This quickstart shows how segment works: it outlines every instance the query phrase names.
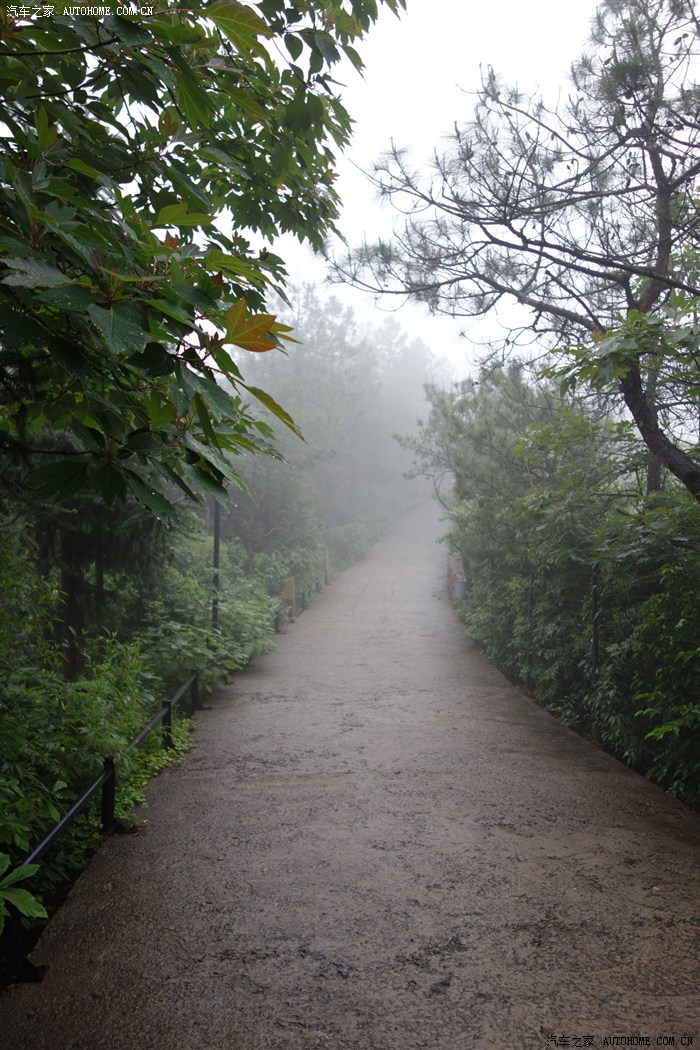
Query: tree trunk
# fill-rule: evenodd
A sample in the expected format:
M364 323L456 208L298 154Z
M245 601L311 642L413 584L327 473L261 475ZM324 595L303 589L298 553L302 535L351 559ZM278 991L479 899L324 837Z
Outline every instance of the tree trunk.
M647 465L646 474L646 495L661 491L663 483L663 465L661 459L656 455L652 455ZM646 385L644 391L645 399L657 430L659 430L658 417L658 407L656 395L657 385L657 373L652 369L648 369Z
M638 362L630 362L629 372L620 380L620 390L644 441L649 449L672 474L679 479L694 498L700 503L700 465L679 448L664 434L659 425L655 409L650 403L645 393L641 379Z

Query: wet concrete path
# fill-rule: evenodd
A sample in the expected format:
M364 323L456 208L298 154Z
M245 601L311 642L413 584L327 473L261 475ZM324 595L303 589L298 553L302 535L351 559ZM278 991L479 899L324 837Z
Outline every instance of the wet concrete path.
M468 643L446 599L438 510L432 505L410 513L358 564L332 585L279 641L277 650L237 677L198 721L198 749L178 768L153 783L146 831L106 842L45 934L33 958L51 965L43 985L16 987L0 998L0 1045L8 1050L275 1050L324 1047L334 1050L544 1050L553 1046L700 1045L700 819L557 723L504 680ZM613 1044L613 1037L651 1042Z

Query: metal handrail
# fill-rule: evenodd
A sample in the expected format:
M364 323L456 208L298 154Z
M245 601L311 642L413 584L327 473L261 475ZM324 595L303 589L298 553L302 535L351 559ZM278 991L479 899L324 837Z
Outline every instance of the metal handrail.
M97 793L101 790L101 825L103 834L109 834L120 827L115 814L116 782L116 772L114 756L104 757L102 772L35 846L13 868L37 862L83 810ZM3 939L7 945L7 960L10 966L9 982L37 982L43 979L45 968L31 963L25 956L22 949L22 926L20 913L10 905ZM164 723L163 747L173 748L172 729L172 710L190 689L192 711L199 709L199 673L195 668L186 681L150 720L134 739L124 748L119 757L124 757L142 742L160 723Z
M80 813L99 790L105 786L110 779L114 778L114 759L105 759L102 773L85 791L80 797L49 831L44 837L23 859L17 866L35 863L40 860L54 842Z
M115 816L116 773L114 756L104 757L102 772L46 834L13 868L38 861L84 809L96 794L101 790L101 825L103 834L110 834L121 827ZM9 982L41 982L46 968L30 962L23 953L21 916L14 907L9 906L7 922L2 938L6 946L5 956L10 965ZM190 689L192 711L199 709L199 678L197 670L193 670L189 677L117 757L123 758L133 750L162 722L164 728L162 745L166 748L173 748L172 727L172 710ZM311 584L300 593L300 612L308 607L315 586ZM318 579L315 585L316 593L322 589L322 580ZM274 618L275 630L279 629L279 611ZM328 569L326 565L323 583L328 584Z

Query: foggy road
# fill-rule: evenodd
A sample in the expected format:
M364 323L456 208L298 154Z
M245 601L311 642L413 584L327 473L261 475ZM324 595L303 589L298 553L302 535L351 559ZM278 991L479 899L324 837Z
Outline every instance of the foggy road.
M700 1046L699 818L555 721L488 665L467 640L445 594L445 547L434 542L444 529L433 503L406 514L361 563L344 573L278 640L277 649L245 671L198 717L197 748L182 765L152 783L146 830L106 842L37 947L32 958L51 967L42 985L15 987L0 997L0 1045L7 1050L374 1050L544 1050L556 1046L653 1045Z

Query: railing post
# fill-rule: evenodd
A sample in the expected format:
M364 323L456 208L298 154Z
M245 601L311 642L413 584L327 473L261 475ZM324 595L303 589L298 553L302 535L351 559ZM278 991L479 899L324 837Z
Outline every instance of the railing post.
M166 712L163 717L163 747L167 749L172 749L174 745L172 733L172 709L173 705L170 699L163 704Z
M529 582L527 596L528 645L527 664L527 686L531 688L533 675L534 648L533 643L534 607L535 573L535 567L531 562L529 572Z
M591 661L593 678L597 680L599 668L599 617L600 613L599 600L599 563L595 562L591 568Z
M106 757L103 763L103 771L107 775L102 787L101 802L101 820L103 833L107 834L115 828L116 824L115 810L116 776L113 757Z
M213 580L212 611L212 628L214 631L218 630L219 624L219 602L220 580L219 570L220 564L220 542L221 520L221 507L217 499L214 497L214 526L213 549L213 567L214 571Z
M191 688L191 705L193 711L200 709L199 696L199 678L197 669L193 669L191 672L192 677Z

